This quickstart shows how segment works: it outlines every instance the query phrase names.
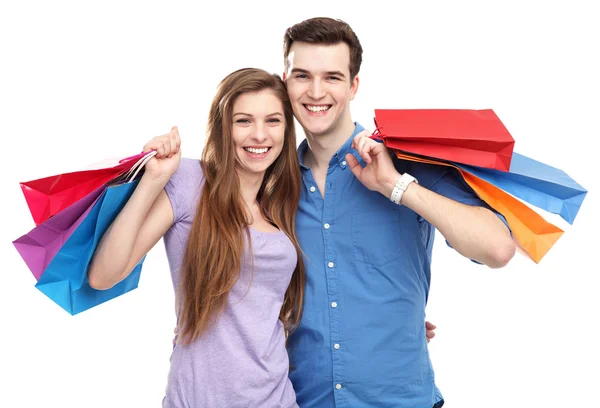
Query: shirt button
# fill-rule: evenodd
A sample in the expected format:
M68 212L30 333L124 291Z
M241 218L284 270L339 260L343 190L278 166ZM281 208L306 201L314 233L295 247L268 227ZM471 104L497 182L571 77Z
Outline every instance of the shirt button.
M311 192L315 192L316 190L317 189L313 186L311 186L310 189Z
M334 267L334 263L333 262L329 262L328 265L329 268L333 268Z
M331 305L334 309L335 308L337 307L337 302L332 302Z
M340 348L340 345L336 343L335 345L334 343L334 347L336 350Z
M342 387L342 385L340 384L336 384L335 388L338 390L340 390Z
M325 229L329 229L330 228L330 224L326 223L325 222L324 227Z
M342 166L346 166L347 164L347 162L346 161L342 161Z

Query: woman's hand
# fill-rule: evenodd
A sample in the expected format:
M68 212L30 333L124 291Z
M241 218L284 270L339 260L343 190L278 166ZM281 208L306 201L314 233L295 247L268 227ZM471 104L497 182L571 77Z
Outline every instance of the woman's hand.
M181 156L181 152L180 148L181 142L177 127L175 125L168 134L155 137L147 143L143 148L144 153L154 150L158 153L145 165L144 176L154 180L168 181L178 168Z

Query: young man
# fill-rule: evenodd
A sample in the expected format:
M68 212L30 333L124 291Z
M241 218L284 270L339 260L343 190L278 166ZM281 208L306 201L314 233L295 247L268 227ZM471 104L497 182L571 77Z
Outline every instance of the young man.
M284 35L285 79L295 114L307 137L298 149L304 186L297 216L297 234L304 252L307 277L303 317L300 325L289 337L289 353L293 369L290 374L300 407L424 407L442 407L443 398L436 386L427 348L424 322L430 279L430 268L435 227L439 230L451 246L464 256L493 268L504 267L515 254L515 245L503 218L490 210L451 169L393 159L385 147L367 137L363 127L352 120L349 107L358 90L362 48L353 30L343 21L316 17L290 27Z

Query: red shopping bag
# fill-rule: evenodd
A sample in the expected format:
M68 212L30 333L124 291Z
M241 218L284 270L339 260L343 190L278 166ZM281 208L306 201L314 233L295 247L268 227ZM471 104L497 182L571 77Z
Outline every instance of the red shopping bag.
M378 129L373 137L381 139L387 147L391 149L454 162L504 171L509 171L515 140L492 110L418 109L376 109L375 114L375 125Z
M130 170L144 157L145 153L141 153L121 160L115 165L88 170L66 173L20 183L21 187L36 226L40 224L107 183L125 175Z

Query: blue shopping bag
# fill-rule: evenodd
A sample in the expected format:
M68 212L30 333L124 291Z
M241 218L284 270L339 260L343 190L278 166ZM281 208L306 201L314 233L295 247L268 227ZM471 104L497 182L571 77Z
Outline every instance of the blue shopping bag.
M139 262L128 277L110 289L104 290L96 290L89 286L87 275L87 269L98 244L101 238L129 199L140 180L135 181L107 187L84 219L61 248L44 271L36 285L39 290L61 307L72 315L79 313L137 288L144 259Z
M558 215L572 225L588 191L580 185L563 171L520 154L513 152L510 171L508 172L454 163L458 167L488 182L510 194L548 212Z

